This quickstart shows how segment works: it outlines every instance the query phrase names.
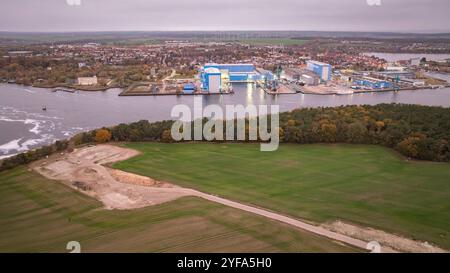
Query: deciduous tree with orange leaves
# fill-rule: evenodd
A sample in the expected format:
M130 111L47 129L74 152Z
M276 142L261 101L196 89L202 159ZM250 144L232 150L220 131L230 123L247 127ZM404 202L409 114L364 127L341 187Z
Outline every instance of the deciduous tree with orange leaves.
M99 129L101 130L97 130L95 136L95 141L98 143L105 143L110 141L112 136L110 131L106 129Z

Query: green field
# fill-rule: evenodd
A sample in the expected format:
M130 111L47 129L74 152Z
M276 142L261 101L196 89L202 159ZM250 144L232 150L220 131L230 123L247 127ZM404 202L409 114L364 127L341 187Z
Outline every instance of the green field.
M435 243L450 250L450 164L423 162L409 162L389 149L375 146L343 145L282 145L278 151L265 153L259 151L259 144L179 144L135 143L127 146L142 151L142 155L117 164L117 168L204 191L287 214L298 218L311 220L320 223L340 219L345 221L372 227L417 239Z
M58 182L48 180L24 168L17 168L13 170L0 173L0 252L66 252L66 243L73 240L81 242L82 252L340 252L355 251L355 249L334 243L326 239L288 226L274 221L193 197L187 197L161 205L130 211L112 211L104 210L99 202L75 191Z

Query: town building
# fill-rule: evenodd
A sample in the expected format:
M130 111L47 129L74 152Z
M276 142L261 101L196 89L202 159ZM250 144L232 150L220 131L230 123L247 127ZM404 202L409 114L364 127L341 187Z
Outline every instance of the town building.
M90 86L97 85L98 81L96 76L92 77L79 77L78 80L78 85L85 86Z
M406 71L406 67L404 66L390 65L388 66L387 66L385 70L387 71L391 71L400 72Z
M320 81L320 76L315 73L309 70L300 68L286 68L283 73L284 78L285 78L289 81L298 81L302 82L306 85L315 86L313 85L318 85Z
M372 74L376 75L376 76L392 80L405 79L414 79L416 76L414 72L410 71L380 71L378 72L372 72Z
M403 83L410 85L412 85L414 87L424 87L426 85L426 81L422 79L403 79L398 82Z

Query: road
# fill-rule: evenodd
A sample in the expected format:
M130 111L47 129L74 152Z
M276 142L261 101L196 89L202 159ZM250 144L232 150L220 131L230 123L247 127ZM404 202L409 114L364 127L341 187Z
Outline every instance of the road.
M263 209L247 205L212 195L189 189L185 189L192 195L217 203L230 207L248 212L281 222L310 232L321 236L353 246L363 249L367 249L368 242L357 239L344 235L328 230L319 226L312 225L302 221L276 213ZM385 253L396 253L393 249L384 247L382 250Z

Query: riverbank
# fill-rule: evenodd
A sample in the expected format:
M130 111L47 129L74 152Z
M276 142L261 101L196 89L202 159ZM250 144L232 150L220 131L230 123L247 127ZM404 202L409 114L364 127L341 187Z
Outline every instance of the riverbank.
M233 90L230 92L213 93L205 92L199 92L189 93L177 92L157 93L121 93L117 96L124 97L129 96L133 97L144 96L197 96L195 95L203 96L203 95L207 96L226 95L234 94Z
M341 90L321 89L314 90L313 87L306 87L300 88L300 93L304 94L319 95L325 95L323 96L332 95L350 95L354 94L375 93L398 92L403 91L407 91L430 90L437 90L441 89L450 88L450 83L449 85L439 86L435 86L413 87L393 88L383 89L371 89L367 90L363 89L357 90L346 88Z
M148 91L142 92L140 91L136 92L132 90L137 84L131 84L130 86L123 88L116 85L106 86L78 86L57 84L53 85L28 85L13 83L4 83L11 85L47 89L53 89L53 91L60 91L71 92L80 91L91 92L106 91L119 88L123 90L118 95L119 97L132 96L181 96L204 95L223 95L234 94L234 91L216 93L200 92L186 93L177 91L161 92L154 92ZM292 86L282 86L281 90L273 91L263 88L259 88L268 95L294 95L298 93L316 95L346 95L364 93L375 93L405 91L430 90L450 88L450 84L439 86L408 87L383 89L355 90L348 88L333 90L337 87L307 86L299 87L294 89ZM445 76L450 76L450 74L442 74ZM345 92L339 92L343 90Z
M383 92L389 92L406 91L425 90L435 90L447 88L450 88L450 85L446 85L444 86L440 86L434 87L436 86L415 87L399 88L381 89L361 90L355 90L354 93L364 93Z
M157 121L173 119L170 112L175 105L184 105L194 110L194 96L130 96L118 97L123 89L112 89L105 92L54 92L50 89L28 87L10 84L0 84L0 117L3 121L0 125L0 146L5 145L1 155L7 155L16 154L26 146L30 149L49 144L58 139L65 139L80 132L102 127L142 120ZM217 105L225 109L226 105L242 105L246 107L250 105L278 105L281 112L291 111L295 109L325 107L334 107L346 105L371 105L397 103L402 104L416 104L432 106L450 107L450 88L435 90L419 90L396 92L355 93L354 95L342 95L326 96L314 94L308 94L270 95L261 90L245 84L234 84L234 95L218 96L209 95L201 96L203 107L211 105ZM20 140L17 145L6 145L12 141ZM42 111L44 105L48 111Z
M78 91L88 91L92 92L99 91L106 91L110 89L117 88L121 88L117 85L103 86L88 86L70 85L66 85L56 84L54 85L33 85L31 86L36 88L55 89L70 89Z
M122 97L127 96L177 96L208 95L226 95L235 93L231 88L228 88L224 91L217 93L213 93L202 91L200 88L200 84L196 84L194 90L189 92L185 92L181 90L179 85L170 85L165 82L161 83L147 82L139 82L131 85L123 90L123 91L118 95Z
M3 84L7 84L11 85L29 87L45 89L69 89L77 91L85 91L89 92L89 91L93 92L98 91L106 91L112 89L119 88L123 88L118 85L102 86L82 86L76 85L62 84L44 85L46 84L35 85L37 84L30 85L14 82L3 82Z

